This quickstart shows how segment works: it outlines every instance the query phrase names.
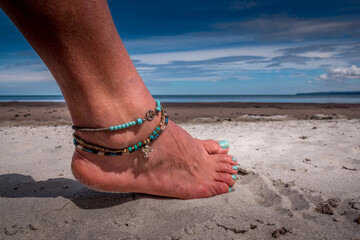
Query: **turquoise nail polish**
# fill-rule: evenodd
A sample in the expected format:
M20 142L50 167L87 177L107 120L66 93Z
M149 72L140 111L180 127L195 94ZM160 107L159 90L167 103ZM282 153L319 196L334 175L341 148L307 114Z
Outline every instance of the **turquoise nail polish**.
M235 163L236 162L236 158L234 157L232 157L232 159Z
M236 175L232 175L232 179L235 180L236 180Z
M218 142L221 147L221 148L225 149L229 148L229 144L228 141L224 140L222 141L220 141Z
M237 170L237 166L233 166L233 169L236 170Z
M233 191L232 190L230 186L229 188L229 192Z

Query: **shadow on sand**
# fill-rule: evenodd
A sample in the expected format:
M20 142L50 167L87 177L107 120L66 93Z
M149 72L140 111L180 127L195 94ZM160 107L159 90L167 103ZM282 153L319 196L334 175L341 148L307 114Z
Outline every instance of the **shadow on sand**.
M62 197L70 200L81 209L95 209L106 208L118 205L141 198L147 198L152 196L142 194L128 193L107 193L95 191L87 188L75 180L64 178L56 178L43 181L36 181L30 176L15 173L11 174L6 174L0 175L0 197L7 198L23 198L27 197L38 198L51 198Z

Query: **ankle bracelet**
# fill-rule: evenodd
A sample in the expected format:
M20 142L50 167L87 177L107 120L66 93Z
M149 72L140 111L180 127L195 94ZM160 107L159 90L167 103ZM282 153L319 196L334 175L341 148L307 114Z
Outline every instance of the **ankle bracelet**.
M136 120L126 123L108 127L106 128L93 128L73 126L72 127L73 130L88 132L98 132L113 131L125 129L132 126L139 125L143 124L143 122L148 121L152 121L155 115L153 110L148 110L144 118L137 118ZM156 114L162 111L162 108L160 102L161 101L155 100L156 104L156 106L155 110Z
M157 138L158 138L160 134L164 131L168 123L168 117L165 111L162 108L161 112L162 114L160 123L158 125L152 133L147 139L140 141L136 144L122 149L114 149L101 146L86 142L74 133L73 135L74 139L73 142L76 147L86 152L100 155L113 156L121 156L124 154L128 154L136 151L142 149L145 158L149 157L150 153L154 150L148 145Z

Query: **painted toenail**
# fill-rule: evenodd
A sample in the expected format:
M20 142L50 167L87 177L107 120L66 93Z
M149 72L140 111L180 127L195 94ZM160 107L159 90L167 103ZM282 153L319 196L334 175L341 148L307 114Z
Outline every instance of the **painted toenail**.
M229 192L233 191L232 190L230 186L229 188Z
M221 147L221 148L225 149L229 148L229 142L225 140L221 141L218 142Z
M233 166L233 169L236 170L237 170L237 166Z
M236 162L236 158L234 157L232 157L232 159L235 163Z
M232 179L235 180L236 180L236 175L232 175Z

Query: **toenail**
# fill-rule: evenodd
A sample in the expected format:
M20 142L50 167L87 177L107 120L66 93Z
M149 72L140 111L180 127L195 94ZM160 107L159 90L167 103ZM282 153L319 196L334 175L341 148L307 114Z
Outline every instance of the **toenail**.
M237 170L237 166L233 166L233 169L236 170Z
M221 147L221 148L225 149L229 148L229 142L225 140L221 141L218 142Z
M232 190L230 186L229 188L229 192L233 191Z
M235 180L236 180L236 175L232 175L232 179Z
M236 158L234 157L232 157L232 159L235 163L236 162Z

